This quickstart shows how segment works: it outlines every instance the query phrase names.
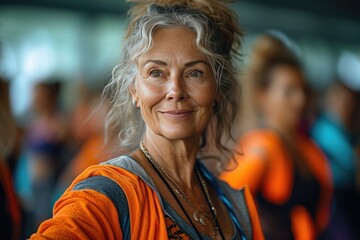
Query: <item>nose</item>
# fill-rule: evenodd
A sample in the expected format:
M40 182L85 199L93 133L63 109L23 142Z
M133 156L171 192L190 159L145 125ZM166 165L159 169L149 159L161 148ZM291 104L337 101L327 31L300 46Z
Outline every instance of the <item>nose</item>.
M168 100L182 101L186 99L188 95L187 94L184 81L181 75L180 74L176 74L169 79L168 84L168 89L166 97L167 101Z

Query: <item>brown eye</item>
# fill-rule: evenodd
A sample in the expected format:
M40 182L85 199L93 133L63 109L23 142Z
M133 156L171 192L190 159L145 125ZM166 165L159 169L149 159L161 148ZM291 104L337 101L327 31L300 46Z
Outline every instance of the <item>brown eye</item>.
M150 72L150 76L154 78L159 78L163 76L162 72L158 70L153 70Z

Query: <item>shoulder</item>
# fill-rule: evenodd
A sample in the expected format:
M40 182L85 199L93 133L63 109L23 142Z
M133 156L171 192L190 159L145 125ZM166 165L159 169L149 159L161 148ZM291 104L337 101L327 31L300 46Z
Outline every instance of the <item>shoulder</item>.
M125 236L129 235L130 224L129 219L129 215L138 215L138 211L142 211L137 207L146 201L150 201L154 198L148 199L152 190L142 178L146 177L146 173L136 161L127 156L120 156L110 160L99 165L95 165L88 168L77 177L61 198L56 204L55 208L55 212L59 212L65 207L70 204L86 206L86 210L77 214L83 217L84 213L91 212L97 215L104 214L102 215L118 216L118 221L122 227L123 235Z
M244 231L247 236L251 236L250 239L263 239L263 235L257 208L250 190L248 185L244 185L241 189L237 190L232 188L225 182L219 180L219 184L227 197L228 197L233 206L234 212L237 219L239 219L241 225Z
M65 192L83 190L94 190L98 193L103 194L112 200L120 198L114 195L138 196L139 201L146 195L144 189L152 188L152 182L151 180L143 168L134 160L128 156L120 156L110 160L101 164L90 166L77 177Z
M258 130L253 130L246 133L241 137L238 143L239 148L244 148L244 150L246 150L251 149L255 147L259 147L265 149L270 149L279 147L282 143L280 137L274 132L270 130L266 129L260 129Z
M244 153L244 156L248 156L250 154L260 155L263 159L267 159L272 156L276 156L280 154L283 148L283 144L281 138L274 132L270 130L266 129L261 129L257 130L253 130L248 132L242 136L238 142L237 147L238 151Z
M126 164L135 166L136 162L128 157L126 156L120 156L118 157L98 165L94 165L89 167L84 171L77 177L66 191L93 190L108 197L114 202L119 202L115 200L120 200L125 193L123 192L134 191L140 186L142 182L138 175L126 168ZM135 162L130 164L130 161Z
M133 172L129 170L134 169L140 169L141 167L136 161L125 155L120 156L104 162L98 165L94 165L89 167L82 172L75 180L73 184L83 180L89 178L96 176L101 176L111 178L114 180L118 179L127 180L132 180L137 179L137 175Z
M263 144L265 145L273 143L278 143L280 140L279 136L274 132L272 130L266 129L256 129L258 130L253 130L246 133L241 137L240 141L246 143L246 142L253 143Z

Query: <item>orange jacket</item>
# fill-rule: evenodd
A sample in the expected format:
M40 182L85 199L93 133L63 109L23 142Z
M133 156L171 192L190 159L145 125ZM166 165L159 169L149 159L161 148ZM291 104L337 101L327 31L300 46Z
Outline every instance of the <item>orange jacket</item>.
M31 239L129 239L168 239L162 200L153 183L141 166L135 161L128 157L123 156L101 165L90 167L75 180L55 205L53 218L46 221L41 224L37 232L31 236ZM245 189L241 191L244 194L249 214L250 224L243 230L252 232L252 239L263 239L259 221L254 203L249 190ZM115 187L120 187L127 199L128 206L117 206L117 197L113 190L114 186L108 187L115 182ZM86 188L90 181L93 187ZM128 214L129 218L123 216ZM129 228L130 232L125 231Z
M274 204L283 204L287 202L292 192L294 169L293 162L288 160L291 158L284 147L281 139L273 132L269 130L257 130L248 133L240 140L236 148L243 155L237 155L235 161L232 161L228 169L234 169L221 174L220 178L229 183L229 185L237 189L248 183L253 194L260 192L270 202ZM289 213L292 220L293 232L296 239L314 239L316 232L320 232L326 227L329 217L332 193L332 183L330 169L322 153L310 139L304 136L299 136L297 145L312 173L321 186L321 192L319 206L316 215L315 223L311 218L310 215L305 208L299 206Z

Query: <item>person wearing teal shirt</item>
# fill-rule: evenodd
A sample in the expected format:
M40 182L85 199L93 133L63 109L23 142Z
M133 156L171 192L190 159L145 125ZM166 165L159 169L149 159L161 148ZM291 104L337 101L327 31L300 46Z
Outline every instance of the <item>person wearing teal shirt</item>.
M357 182L359 178L359 164L360 162L358 149L359 147L359 137L356 130L358 122L357 115L359 108L358 93L353 89L341 82L334 82L326 92L324 102L324 112L314 124L311 133L313 138L325 154L331 166L334 184L335 194L332 215L326 239L339 239L346 240L359 239L360 235L360 225L358 219L360 212L360 207L358 203L360 202L360 187Z

